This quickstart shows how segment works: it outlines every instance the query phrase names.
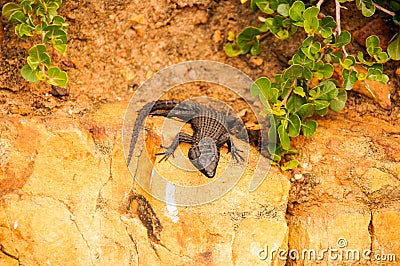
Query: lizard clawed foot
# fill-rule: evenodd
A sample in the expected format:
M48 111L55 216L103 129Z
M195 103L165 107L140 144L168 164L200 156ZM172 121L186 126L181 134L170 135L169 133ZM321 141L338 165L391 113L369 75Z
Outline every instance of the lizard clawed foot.
M244 159L242 155L240 153L244 152L243 151L239 149L234 146L232 146L230 151L232 155L232 156L235 160L237 162L241 161L242 163L244 160Z
M158 153L155 154L158 155L164 155L159 161L159 163L163 161L164 159L166 162L171 155L174 157L174 149L172 149L170 145L170 147L168 147L161 145L161 147L166 149L166 151Z

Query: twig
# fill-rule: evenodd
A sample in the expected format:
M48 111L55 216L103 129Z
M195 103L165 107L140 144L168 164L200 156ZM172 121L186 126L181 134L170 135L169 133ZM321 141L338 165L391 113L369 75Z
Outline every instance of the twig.
M341 6L338 0L335 0L335 12L337 27L336 26L337 35L339 36L341 33ZM348 55L348 54L344 46L343 45L342 49L345 56L346 58Z
M322 3L323 5L324 0L319 0L317 4L316 5L320 10L321 8Z
M335 0L335 11L336 11L335 13L337 26L336 29L339 36L341 33L341 25L340 8L341 8L340 4L338 0Z
M260 41L266 37L271 33L269 30L268 32L263 34L264 35L259 35L259 36L258 40Z
M387 14L391 16L395 16L396 15L395 13L391 11L386 9L383 7L379 5L374 2L372 2L376 9L378 9Z

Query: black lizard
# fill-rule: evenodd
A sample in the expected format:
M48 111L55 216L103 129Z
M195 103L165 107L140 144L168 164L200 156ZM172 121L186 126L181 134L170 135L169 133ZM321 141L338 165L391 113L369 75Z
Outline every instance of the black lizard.
M235 146L227 129L229 123L234 117L228 117L215 109L192 101L164 100L158 100L147 104L140 110L134 125L127 162L129 166L140 130L147 115L152 115L178 118L188 123L190 123L194 131L193 136L183 132L178 133L169 147L166 147L166 151L156 155L166 154L161 160L167 160L174 152L180 142L184 142L192 144L188 152L188 156L193 165L205 175L210 178L214 177L220 156L220 147L227 143L229 150L236 161L240 160L244 160L240 153L241 151Z

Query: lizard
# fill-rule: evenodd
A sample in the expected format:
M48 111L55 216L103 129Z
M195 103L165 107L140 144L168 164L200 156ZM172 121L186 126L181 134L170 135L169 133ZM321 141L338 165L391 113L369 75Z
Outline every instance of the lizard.
M179 132L175 137L169 147L164 147L166 150L155 155L165 155L160 161L166 160L174 153L180 142L185 142L191 144L188 152L188 156L192 164L201 172L209 178L214 178L220 157L220 147L227 143L228 150L236 161L245 161L241 154L242 151L235 146L227 129L229 123L237 118L226 116L219 111L211 107L192 101L166 100L158 100L147 103L139 112L136 120L134 124L127 161L127 165L129 166L137 140L145 119L149 115L158 116L162 116L170 118L174 117L184 121L192 126L194 133L193 135L183 132Z

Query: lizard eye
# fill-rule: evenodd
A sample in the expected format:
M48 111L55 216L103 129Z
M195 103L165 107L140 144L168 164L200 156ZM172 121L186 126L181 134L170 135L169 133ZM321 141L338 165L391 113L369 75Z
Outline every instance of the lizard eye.
M209 178L213 177L215 174L219 159L219 152L217 147L214 141L210 138L202 138L197 145L193 145L189 150L189 155L188 153L189 158L194 166Z

